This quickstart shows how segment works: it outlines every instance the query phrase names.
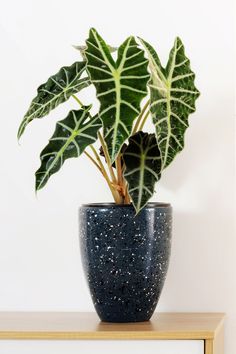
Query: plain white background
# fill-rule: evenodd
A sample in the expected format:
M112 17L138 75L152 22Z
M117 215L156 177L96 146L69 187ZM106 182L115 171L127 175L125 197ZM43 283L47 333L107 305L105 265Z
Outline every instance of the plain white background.
M22 0L0 0L0 69L1 125L0 152L0 310L89 310L93 309L81 268L78 240L77 208L81 203L110 201L111 197L101 177L85 157L68 161L59 174L55 175L36 199L34 192L34 172L39 166L39 154L53 132L56 120L64 118L69 108L76 108L76 103L71 100L57 109L48 117L33 122L26 131L19 146L16 140L17 128L38 86L62 66L71 64L79 58L79 53L72 48L72 44L83 44L87 36L89 27L96 27L111 45L118 45L130 34L140 35L154 45L164 64L176 35L181 37L197 77L196 84L201 93L197 106L197 112L190 117L190 127L187 132L185 149L165 172L156 188L156 194L153 200L171 202L174 209L173 245L171 262L167 279L157 311L215 311L226 312L226 354L236 354L236 238L234 221L235 211L235 151L233 51L233 3L229 0L128 1ZM94 90L88 90L79 96L86 103L94 102Z

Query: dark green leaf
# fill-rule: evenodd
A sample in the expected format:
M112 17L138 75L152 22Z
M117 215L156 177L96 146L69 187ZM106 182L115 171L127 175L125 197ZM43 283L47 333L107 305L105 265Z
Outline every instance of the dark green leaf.
M88 77L84 78L80 78L86 67L86 62L75 62L73 65L69 66L62 67L57 74L54 75L49 78L46 83L42 84L37 90L37 96L33 100L19 128L18 133L18 139L20 138L24 131L26 127L33 119L37 118L41 118L47 115L52 109L56 108L59 104L64 102L68 100L70 96L78 92L84 88L90 85Z
M65 119L57 122L55 131L49 142L40 155L41 165L36 174L36 191L44 187L51 175L57 172L62 166L66 159L80 156L81 154L87 146L94 143L97 139L97 133L102 125L98 115L91 119L90 120L89 110L91 106L78 110L72 110Z
M129 144L123 155L125 166L125 171L124 176L128 183L128 190L137 213L145 206L154 193L154 187L161 174L161 162L160 151L157 144L155 134L144 133L140 131L129 138Z
M100 110L100 117L103 123L104 134L108 149L112 162L114 161L118 154L124 141L130 136L132 128L132 123L139 113L141 100L147 95L147 82L150 76L147 70L148 60L145 59L143 50L139 49L134 37L130 37L118 48L118 60L115 62L110 53L108 46L96 31L97 30L91 28L89 38L86 42L87 46L85 53L87 61L87 68L92 82L95 86L97 91L97 97L101 103Z
M195 111L195 101L198 97L199 93L194 84L195 75L190 68L190 62L185 53L183 44L179 38L177 38L170 53L166 69L162 67L159 59L155 51L149 43L141 40L147 52L149 59L151 74L151 80L149 84L151 92L151 98L150 107L153 119L155 125L158 144L161 151L162 161L162 168L167 167L175 157L177 153L183 149L184 145L184 133L188 126L188 116Z

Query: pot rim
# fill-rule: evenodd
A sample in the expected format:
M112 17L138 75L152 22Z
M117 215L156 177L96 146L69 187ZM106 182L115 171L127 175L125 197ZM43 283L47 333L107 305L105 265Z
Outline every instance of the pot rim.
M129 208L133 208L133 204L118 204L110 202L106 202L102 203L94 203L82 204L81 207L90 208ZM170 203L160 202L151 202L147 204L143 209L164 208L171 208L171 204Z

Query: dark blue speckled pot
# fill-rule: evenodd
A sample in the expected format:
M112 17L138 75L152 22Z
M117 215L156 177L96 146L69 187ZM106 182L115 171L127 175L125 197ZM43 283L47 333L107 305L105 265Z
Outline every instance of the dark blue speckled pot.
M83 266L95 308L101 320L109 322L133 322L149 320L155 309L162 290L168 268L171 246L172 210L170 204L156 203L148 204L136 217L134 208L130 205L100 204L83 205L80 209L79 215L80 225L80 242Z

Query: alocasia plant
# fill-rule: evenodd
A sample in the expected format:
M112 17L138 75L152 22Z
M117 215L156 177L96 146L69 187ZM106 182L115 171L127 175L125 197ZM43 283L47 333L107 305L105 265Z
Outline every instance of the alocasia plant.
M23 119L18 132L19 139L28 125L34 119L44 117L60 104L73 97L80 106L78 110L71 110L65 119L58 121L54 133L40 155L41 165L36 172L36 191L45 186L52 174L56 173L62 166L65 160L72 157L77 157L84 153L102 174L107 182L116 203L121 204L133 203L137 213L142 209L153 195L156 182L160 179L162 170L167 167L184 147L184 136L188 123L189 114L195 112L195 101L199 95L194 83L195 76L190 67L190 62L185 53L182 41L177 38L171 51L165 69L161 64L159 57L151 45L142 39L131 36L124 41L119 48L110 47L103 39L93 27L84 46L76 47L80 50L83 60L61 69L38 88L37 93ZM91 84L95 86L97 99L100 103L99 112L93 117L90 112L91 105L85 106L77 96L80 91ZM154 133L149 133L141 131L150 115L154 126ZM94 144L98 140L102 147L97 151ZM90 154L86 148L91 148ZM116 58L114 53L117 49Z

